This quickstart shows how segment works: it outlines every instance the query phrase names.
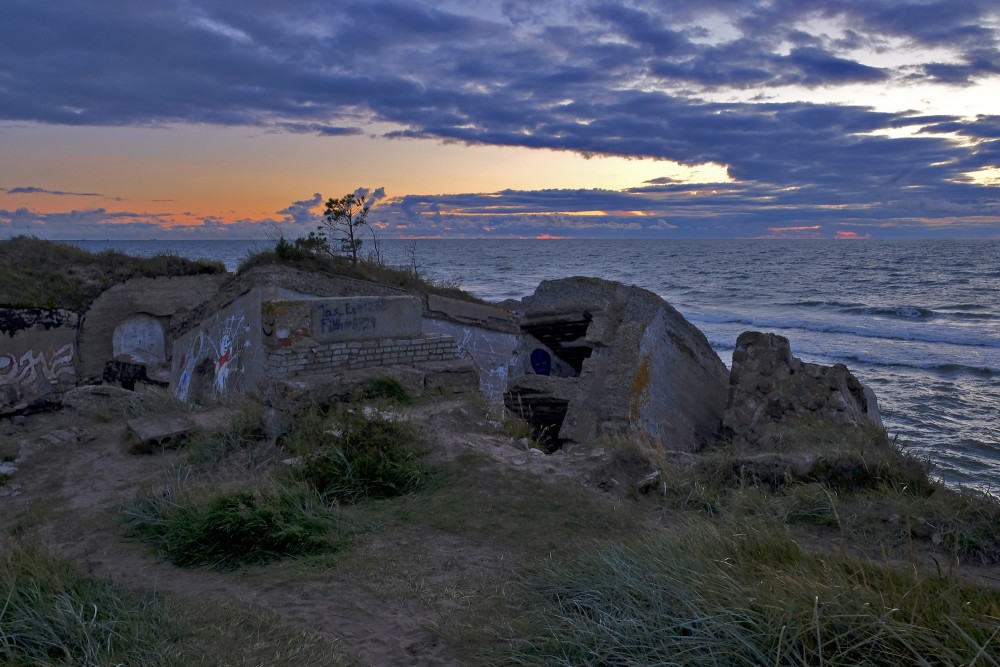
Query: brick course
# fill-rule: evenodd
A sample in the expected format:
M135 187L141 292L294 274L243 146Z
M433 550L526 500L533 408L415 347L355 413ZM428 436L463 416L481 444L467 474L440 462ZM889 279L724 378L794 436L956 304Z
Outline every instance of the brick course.
M427 336L404 339L381 339L362 341L321 343L295 348L270 348L267 352L267 362L273 376L283 378L306 377L348 370L355 370L393 364L410 364L427 361L436 361L457 358L456 340L451 336L442 334L432 334Z

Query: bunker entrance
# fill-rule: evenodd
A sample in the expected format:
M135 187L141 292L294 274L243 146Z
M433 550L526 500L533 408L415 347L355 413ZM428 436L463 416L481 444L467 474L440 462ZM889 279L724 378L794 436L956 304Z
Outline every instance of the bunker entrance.
M522 330L530 334L549 348L553 354L575 370L575 377L581 373L584 361L592 355L593 348L586 338L587 331L592 319L590 312L585 312L581 315L571 315L527 323L522 322Z
M504 399L506 408L526 421L531 428L534 439L538 440L546 453L551 453L561 448L565 441L558 436L568 410L569 401L554 397L549 394L525 388L519 387L505 394Z

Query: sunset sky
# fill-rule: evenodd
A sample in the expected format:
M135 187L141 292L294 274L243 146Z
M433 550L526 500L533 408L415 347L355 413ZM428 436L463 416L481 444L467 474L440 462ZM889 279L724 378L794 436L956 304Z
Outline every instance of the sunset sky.
M346 2L312 0L3 0L0 13L0 238L25 233L53 239L164 239L297 237L315 228L324 199L367 187L378 197L372 216L384 237L518 237L727 238L731 237L906 238L1000 238L1000 3L995 0L681 0L609 2L578 0L398 0Z

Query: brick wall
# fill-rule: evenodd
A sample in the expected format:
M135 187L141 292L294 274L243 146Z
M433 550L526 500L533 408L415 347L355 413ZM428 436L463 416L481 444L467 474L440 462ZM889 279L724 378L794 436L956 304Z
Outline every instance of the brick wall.
M411 338L383 339L321 343L305 346L271 348L267 350L267 363L273 376L284 378L301 377L396 364L410 364L428 361L437 361L456 358L457 354L455 339L450 335L433 334Z

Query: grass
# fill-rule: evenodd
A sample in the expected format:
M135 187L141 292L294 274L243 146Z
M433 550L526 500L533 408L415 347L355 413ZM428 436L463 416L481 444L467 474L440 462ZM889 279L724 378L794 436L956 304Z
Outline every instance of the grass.
M23 665L72 665L85 667L111 665L168 665L164 651L169 648L172 640L166 608L158 598L148 594L142 595L105 582L83 576L67 562L55 557L37 545L15 541L0 556L0 598L4 601L0 609L0 664Z
M345 520L304 489L286 486L260 489L239 489L217 494L179 493L169 490L161 494L136 499L121 511L127 535L149 542L159 555L178 566L187 568L205 566L214 569L229 570L252 564L263 564L286 558L338 551L346 548L351 531Z
M1000 593L971 587L946 578L924 577L841 556L807 554L780 531L757 525L718 524L702 520L635 545L604 548L566 562L545 564L530 573L524 583L536 600L535 612L521 624L521 636L511 637L512 651L495 653L496 664L551 665L634 665L657 664L710 665L862 665L938 664L995 665L1000 661Z
M186 462L198 471L217 467L224 461L238 455L241 468L255 470L272 462L276 451L267 441L265 425L266 408L259 400L244 398L232 411L228 419L213 428L196 429L187 439Z
M363 500L393 497L415 491L423 485L428 475L413 431L407 424L394 420L377 410L366 411L359 406L352 408L340 406L327 415L315 411L299 416L298 427L284 444L301 459L290 471L290 476L314 489L327 503L355 503Z
M372 380L366 388L361 391L361 398L365 400L381 400L393 405L408 405L414 402L412 398L404 387L396 380L390 377L379 377Z
M226 267L220 262L201 260L194 261L174 255L163 254L147 258L134 257L117 251L108 250L100 253L93 253L70 245L23 235L0 241L0 307L23 308L60 308L81 312L101 293L113 285L135 277L177 276L224 273ZM52 271L52 267L60 267L60 271Z
M931 479L928 461L913 456L879 429L861 429L849 432L815 428L786 435L786 441L771 445L776 451L753 453L730 447L703 454L690 466L661 464L660 490L672 507L725 518L762 517L776 525L808 524L837 530L844 540L900 558L907 558L917 551L930 550L947 563L966 562L989 564L1000 562L1000 505L996 498L970 491L951 489Z
M440 282L421 276L411 267L395 267L370 259L360 259L355 266L349 257L332 255L300 247L279 236L274 249L257 252L245 259L239 267L239 273L255 267L271 264L286 264L308 271L337 276L344 276L374 282L412 292L425 293L479 303L486 303L453 284Z

